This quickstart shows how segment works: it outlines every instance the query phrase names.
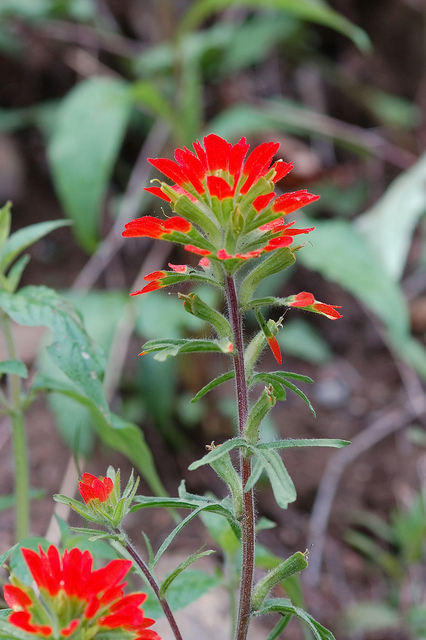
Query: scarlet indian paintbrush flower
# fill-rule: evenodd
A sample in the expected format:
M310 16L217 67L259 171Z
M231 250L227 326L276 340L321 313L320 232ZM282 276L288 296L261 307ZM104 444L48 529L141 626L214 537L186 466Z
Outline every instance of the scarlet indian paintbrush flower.
M108 499L114 488L114 485L112 479L108 477L97 477L89 473L84 473L81 480L78 484L78 490L83 499L86 504L93 500L98 500L103 503Z
M93 570L93 558L89 551L82 552L78 549L65 550L62 556L55 546L50 546L45 553L40 546L38 552L28 549L22 549L22 554L38 589L37 595L31 586L25 584L15 575L11 573L10 582L4 589L4 597L9 607L13 610L8 619L10 624L32 635L49 640L60 640L71 637L76 640L90 640L100 633L105 640L110 636L116 638L118 632L123 640L160 640L158 633L147 628L154 624L154 620L146 618L141 607L146 598L146 593L123 594L127 582L121 582L132 566L132 562L124 559L113 560L104 567L97 570Z
M247 156L249 146L244 137L234 146L213 133L204 138L204 149L198 141L194 145L194 153L186 148L175 150L175 161L167 159L150 159L151 164L173 181L174 186L161 181L159 187L151 187L146 190L169 202L177 215L163 221L148 215L125 224L124 237L148 237L167 240L183 244L186 250L219 261L228 262L228 271L235 271L244 261L292 244L294 235L309 233L312 229L292 229L292 223L286 225L282 217L316 200L320 197L303 190L276 196L274 185L292 170L293 164L272 160L280 144L271 142L259 145ZM140 293L148 292L158 287L154 284L143 288Z

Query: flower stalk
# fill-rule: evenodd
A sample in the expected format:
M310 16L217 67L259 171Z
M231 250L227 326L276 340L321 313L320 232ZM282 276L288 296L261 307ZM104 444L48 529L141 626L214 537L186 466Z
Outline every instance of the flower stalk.
M255 522L254 495L253 488L245 492L245 487L251 474L251 459L244 454L244 450L240 450L240 465L242 485L243 504L242 525L242 568L239 609L235 634L235 640L246 640L250 619L253 583L255 548ZM238 415L239 435L243 438L248 415L248 394L244 360L244 351L242 321L242 317L239 307L234 278L227 275L226 282L226 291L230 322L233 330L234 340L234 361Z

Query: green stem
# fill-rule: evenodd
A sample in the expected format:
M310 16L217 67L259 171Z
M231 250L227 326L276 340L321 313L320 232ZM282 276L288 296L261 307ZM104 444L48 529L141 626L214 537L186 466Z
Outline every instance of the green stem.
M235 640L246 640L251 615L255 549L255 521L254 494L253 490L243 491L251 474L251 460L240 451L240 468L243 494L242 537L242 565L239 610L235 635ZM243 438L248 415L248 393L244 361L244 353L242 317L239 307L234 278L227 275L226 282L226 291L230 321L234 337L234 362L238 413L239 435Z
M29 481L25 424L21 401L21 384L19 376L12 374L8 375L9 396L14 462L15 484L15 497L16 537L18 541L28 537L29 531ZM12 359L17 359L17 353L10 321L7 316L2 316L3 332L5 339L9 356Z

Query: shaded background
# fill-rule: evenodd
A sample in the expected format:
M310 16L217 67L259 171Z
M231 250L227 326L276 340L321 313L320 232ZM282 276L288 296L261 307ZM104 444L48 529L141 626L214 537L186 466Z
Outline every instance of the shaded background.
M313 291L317 299L343 306L343 320L336 322L291 311L279 336L286 368L315 378L310 396L317 411L316 420L296 395L275 409L265 428L281 437L333 437L353 440L353 446L336 454L321 449L285 452L285 463L296 484L299 500L284 513L278 510L266 485L260 497L261 513L279 524L261 538L280 556L312 545L304 582L307 609L342 638L363 627L370 638L420 638L426 635L424 543L425 515L422 490L425 480L425 375L426 286L424 229L426 160L422 155L425 135L425 8L421 0L333 1L327 5L297 1L198 2L163 0L2 0L0 10L0 201L13 200L13 228L66 216L74 221L73 231L63 227L34 246L23 284L44 284L64 291L83 313L88 330L108 354L106 388L114 410L140 426L155 456L161 480L173 495L182 477L190 491L224 493L214 474L187 471L188 463L203 453L206 442L226 440L233 432L232 388L224 389L191 406L189 399L223 367L223 362L212 357L188 356L164 363L135 357L144 339L202 333L204 329L185 313L176 297L159 292L128 303L128 291L139 286L145 273L188 258L180 250L142 240L121 242L124 222L145 213L161 215L161 206L142 191L154 176L146 157L171 157L174 149L212 131L233 141L246 134L252 146L267 140L280 141L279 157L296 165L281 187L290 191L305 187L322 199L305 211L317 228L286 280L269 278L268 294L285 295L304 290ZM71 451L91 460L84 467L102 474L110 460L129 470L127 460L106 450L94 436L88 415L79 407L54 397L33 406L28 422L32 484L46 493L33 504L33 534L45 535L53 509L51 495L59 490ZM8 423L1 423L2 495L14 490ZM16 328L23 359L32 366L45 332ZM0 513L2 551L13 543L13 520L10 509ZM167 517L156 513L145 525L155 541L170 527ZM177 543L177 551L193 549L203 532L197 525ZM48 358L38 355L38 366L50 372Z

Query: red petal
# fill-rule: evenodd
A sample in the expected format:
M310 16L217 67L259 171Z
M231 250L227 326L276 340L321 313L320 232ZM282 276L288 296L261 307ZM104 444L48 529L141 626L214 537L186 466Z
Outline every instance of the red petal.
M148 158L148 161L156 168L163 173L172 180L178 184L182 186L188 182L188 178L179 165L175 162L169 159L165 158L154 159L152 158Z
M171 233L175 231L187 234L192 228L192 225L185 219L181 217L177 216L173 216L163 222L164 233Z
M331 305L326 304L317 302L312 306L317 312L321 313L329 318L333 320L341 318L343 316L338 312L336 310L337 308L341 308L341 306Z
M190 182L198 193L201 194L205 191L204 187L201 181L205 174L204 168L197 156L186 149L182 150L178 148L175 152L175 157L187 178L187 182Z
M197 247L194 245L190 244L183 246L186 250L196 254L204 256L211 255L211 251Z
M235 182L237 181L241 172L244 159L247 153L249 146L246 141L246 140L243 136L238 143L232 147L230 151L229 158L229 173L236 178Z
M244 175L248 176L240 191L243 194L247 193L250 188L256 181L259 178L267 173L268 169L273 157L280 145L277 143L269 142L271 143L263 143L254 149L246 160L243 170Z
M200 161L204 168L204 171L207 172L208 168L207 156L205 151L201 145L198 140L192 144Z
M232 149L231 145L225 140L215 134L211 134L203 138L204 146L207 158L208 167L210 171L223 170L228 172L230 150Z
M187 269L188 271L188 266L186 265L176 265L169 263L168 262L168 266L174 271L178 273L186 273Z
M305 307L313 305L315 301L314 295L308 292L304 291L303 291L294 296L294 301L290 303L290 306L295 307Z
M170 202L171 201L169 197L162 191L160 187L150 187L148 188L144 188L144 190L168 202Z
M148 281L157 280L164 278L167 274L167 272L165 271L155 271L151 273L144 276L144 280Z
M304 190L283 194L274 201L273 208L273 212L280 212L286 215L306 205L319 199L320 196L311 194Z
M21 629L37 636L43 636L47 637L52 635L52 628L46 625L39 625L30 623L31 615L27 612L21 611L19 612L15 612L11 614L8 620L11 624Z
M253 206L256 211L259 212L267 207L270 202L274 197L276 194L273 192L267 194L259 196L253 201Z
M209 192L211 196L216 196L220 201L226 198L233 198L233 190L227 182L223 178L216 176L212 176L208 175L207 178L207 187Z
M272 352L275 358L280 365L282 364L282 356L281 354L279 345L274 335L270 337L267 337L267 341Z
M157 218L150 216L145 216L133 220L125 224L125 229L122 233L122 237L149 237L157 239L164 233L163 222Z
M130 296L134 296L160 289L161 288L165 286L163 282L160 280L154 280L140 290L130 293Z
M222 250L217 251L217 258L221 260L231 259L235 257L234 256L227 254L226 250L224 249L220 249Z
M31 606L32 602L31 598L20 588L16 586L8 584L4 588L4 598L9 607L15 610L19 608L20 609L24 609Z
M276 172L276 174L272 180L275 184L279 181L284 177L292 170L294 166L293 162L287 163L283 162L282 160L278 160L272 167Z

